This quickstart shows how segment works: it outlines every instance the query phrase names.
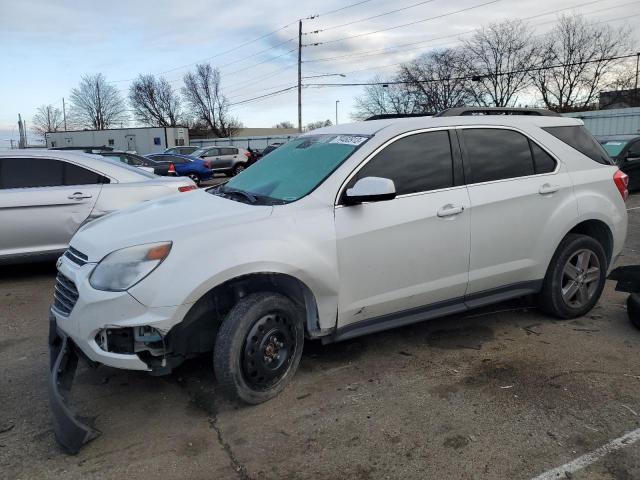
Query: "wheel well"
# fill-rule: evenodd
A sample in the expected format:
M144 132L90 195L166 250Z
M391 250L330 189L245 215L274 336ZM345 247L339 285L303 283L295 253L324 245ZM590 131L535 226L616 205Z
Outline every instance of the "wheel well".
M246 275L229 280L213 288L203 295L191 308L182 322L171 329L166 336L166 344L171 355L183 358L188 358L205 352L212 351L219 326L233 306L242 298L252 293L261 292L273 292L283 294L305 311L306 316L305 329L308 335L318 329L318 312L315 299L310 289L302 282L294 277L284 274L264 272Z
M603 222L598 220L587 220L573 227L569 233L573 233L582 234L593 238L599 242L604 248L608 264L607 267L609 266L612 260L613 248L613 236L611 231L607 225Z

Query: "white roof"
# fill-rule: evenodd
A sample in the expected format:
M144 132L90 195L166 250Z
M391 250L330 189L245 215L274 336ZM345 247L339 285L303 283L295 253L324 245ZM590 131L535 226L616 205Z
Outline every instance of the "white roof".
M540 127L560 126L583 125L581 120L559 116L513 115L469 115L465 116L435 117L411 117L363 121L320 128L307 133L304 135L323 134L349 134L372 135L390 126L405 126L407 131L417 129L447 126L462 126L479 124L486 125L498 125L509 126L529 125L533 124Z

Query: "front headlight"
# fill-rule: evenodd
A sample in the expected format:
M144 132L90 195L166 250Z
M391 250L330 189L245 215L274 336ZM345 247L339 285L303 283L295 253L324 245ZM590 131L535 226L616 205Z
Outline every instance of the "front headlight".
M99 290L114 291L125 291L139 282L157 268L168 255L172 246L172 242L160 242L158 243L139 245L117 250L109 254L101 260L92 273L89 280L92 287Z

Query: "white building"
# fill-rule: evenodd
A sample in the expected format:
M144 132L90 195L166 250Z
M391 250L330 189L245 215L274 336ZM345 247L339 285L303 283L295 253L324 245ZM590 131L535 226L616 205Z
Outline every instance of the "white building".
M88 130L53 132L46 133L46 148L67 147L110 147L116 150L130 151L143 155L161 152L168 148L176 146L189 145L189 132L187 128L181 127L143 127L139 128L128 128L97 130Z

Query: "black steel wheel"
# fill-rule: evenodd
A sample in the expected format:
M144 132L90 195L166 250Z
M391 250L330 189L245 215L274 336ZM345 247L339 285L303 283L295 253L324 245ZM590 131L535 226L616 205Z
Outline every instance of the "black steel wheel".
M261 403L274 397L283 389L297 370L301 357L304 340L304 314L291 300L280 294L268 292L250 294L243 298L232 308L219 329L214 350L214 367L217 379L227 395L234 399L253 404Z
M243 353L242 366L244 378L248 385L257 390L264 390L269 388L280 380L287 369L296 350L296 335L294 322L286 315L278 312L265 315L256 321L246 337Z

